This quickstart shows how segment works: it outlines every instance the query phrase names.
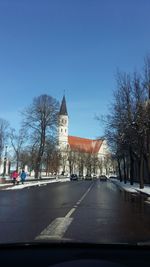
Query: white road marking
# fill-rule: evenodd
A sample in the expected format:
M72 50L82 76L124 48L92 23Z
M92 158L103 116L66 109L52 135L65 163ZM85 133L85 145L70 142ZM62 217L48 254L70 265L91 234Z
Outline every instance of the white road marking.
M35 239L36 240L63 240L63 237L69 226L72 223L73 219L71 216L72 215L89 192L91 189L93 185L93 183L84 194L77 202L71 210L67 213L65 217L56 218L56 219L52 221L53 222L41 232Z
M84 199L91 189L93 185L93 183L84 194L77 202L74 206L74 208L73 208L66 214L65 218L69 218L75 211L79 205L80 205L83 199Z
M94 184L92 184L81 198L78 202L79 202L79 205L83 199L84 199L91 189L93 185Z
M74 218L59 217L61 218L57 218L53 221L52 222L49 226L42 231L39 236L37 236L35 240L57 239L56 240L62 239L63 236L67 229L71 223L73 219Z
M70 217L74 212L76 209L77 208L73 208L66 214L65 218L70 218Z

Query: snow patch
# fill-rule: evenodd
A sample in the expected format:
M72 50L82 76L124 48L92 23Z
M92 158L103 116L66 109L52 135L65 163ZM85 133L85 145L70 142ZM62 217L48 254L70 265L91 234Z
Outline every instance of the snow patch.
M71 180L68 178L64 178L66 179L59 179L48 181L43 181L29 182L25 182L25 184L21 184L15 185L14 186L2 189L3 190L19 190L25 188L27 188L35 186L39 186L43 185L43 186L51 183L62 182L66 182ZM4 187L4 184L3 185ZM6 187L6 184L5 185Z
M139 192L144 193L150 196L150 186L144 186L144 188L142 189L139 188L139 184L138 183L134 183L134 185L130 185L130 184L128 181L125 185L124 182L120 182L120 181L115 179L111 179L112 182L118 186L121 190L125 190L125 191L133 193L137 193ZM149 200L150 202L150 197Z

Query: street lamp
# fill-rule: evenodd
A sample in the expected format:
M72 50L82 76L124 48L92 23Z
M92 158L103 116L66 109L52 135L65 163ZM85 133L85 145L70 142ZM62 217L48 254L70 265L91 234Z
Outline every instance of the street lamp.
M6 174L6 170L7 156L7 150L8 146L6 144L5 149L4 162L4 167L3 176L7 175Z

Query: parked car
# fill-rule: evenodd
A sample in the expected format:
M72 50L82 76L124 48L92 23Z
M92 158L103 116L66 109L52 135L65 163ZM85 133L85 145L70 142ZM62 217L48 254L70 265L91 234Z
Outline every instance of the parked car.
M94 180L97 179L97 175L94 174L93 177Z
M100 181L107 181L107 177L104 175L102 175L99 177Z
M90 175L86 175L85 178L85 180L92 180L92 176Z
M109 179L118 179L118 177L116 176L109 176Z
M78 178L77 174L71 174L70 179L71 181L76 180L78 180Z

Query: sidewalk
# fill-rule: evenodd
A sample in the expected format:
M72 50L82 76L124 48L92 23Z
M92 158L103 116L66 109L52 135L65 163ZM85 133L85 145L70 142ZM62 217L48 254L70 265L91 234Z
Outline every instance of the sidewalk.
M11 183L10 181L8 184L6 179L6 183L4 183L0 184L0 190L17 190L31 187L36 186L44 186L51 183L64 182L70 181L70 179L68 178L45 178L42 180L43 179L34 181L32 180L31 182L29 179L25 181L24 185L23 183L22 185L20 181L18 185L13 185L12 181Z
M121 190L124 190L131 193L141 193L145 194L150 197L150 186L145 185L143 189L141 189L140 190L139 185L138 183L134 183L134 185L130 185L130 184L128 181L125 185L123 181L121 183L119 180L115 179L110 179L110 181L117 185Z

